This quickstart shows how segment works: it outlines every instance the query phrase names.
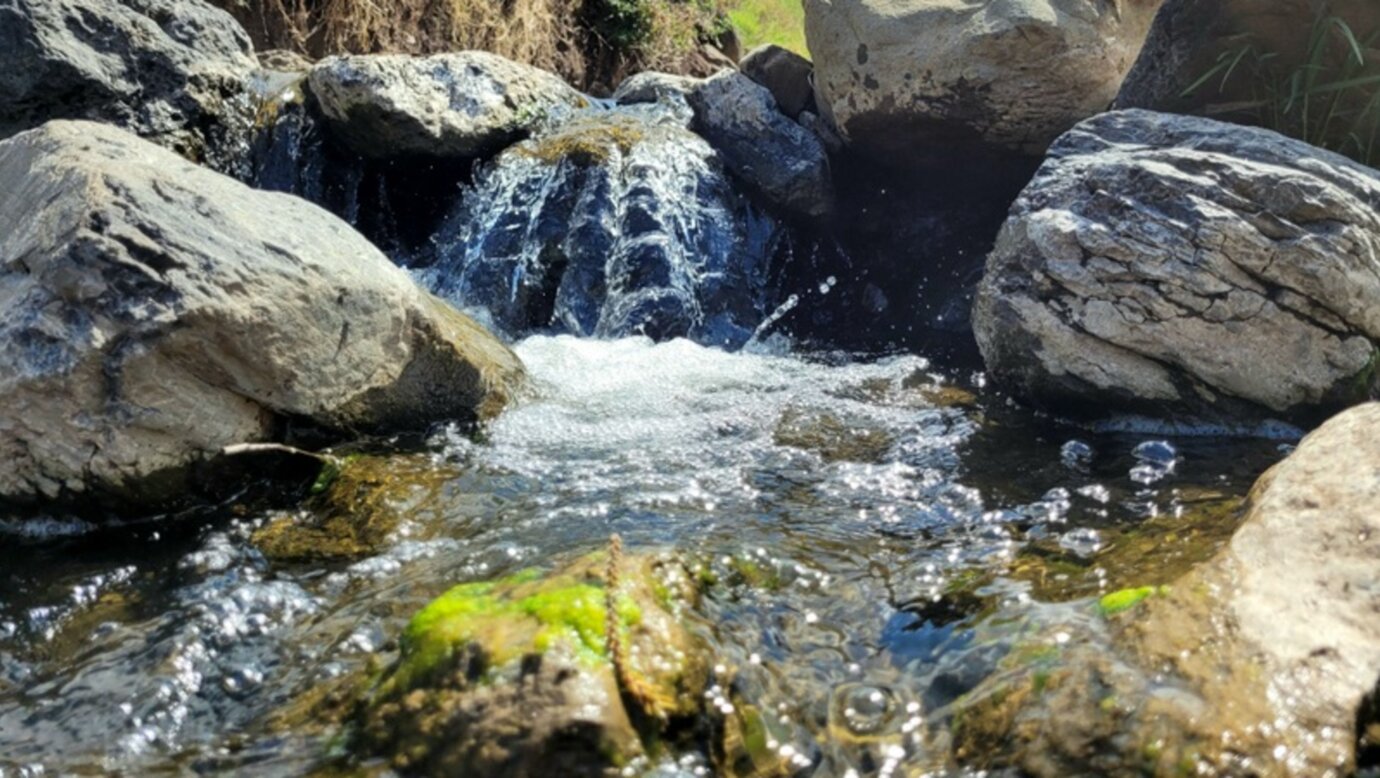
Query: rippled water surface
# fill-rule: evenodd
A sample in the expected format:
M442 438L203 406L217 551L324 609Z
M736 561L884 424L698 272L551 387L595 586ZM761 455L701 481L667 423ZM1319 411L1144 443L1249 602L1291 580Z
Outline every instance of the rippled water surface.
M944 707L990 671L1005 649L996 636L1055 612L1077 619L1091 597L1118 587L1162 582L1218 547L1234 528L1234 505L1261 471L1282 456L1281 440L1170 436L1132 424L1102 434L1036 416L982 387L979 376L937 374L918 356L867 360L717 351L689 343L533 337L517 345L537 384L537 394L475 437L443 430L399 472L430 472L404 505L407 519L377 555L332 563L270 563L247 539L270 515L232 506L208 516L101 530L62 517L0 525L0 776L76 772L302 774L338 746L333 730L292 715L295 703L373 661L386 661L409 614L451 585L535 565L547 566L603 546L616 531L630 547L674 547L724 580L705 602L717 663L738 670L737 692L771 715L771 744L800 756L808 776L947 770L941 750ZM660 773L690 772L704 763L692 754Z

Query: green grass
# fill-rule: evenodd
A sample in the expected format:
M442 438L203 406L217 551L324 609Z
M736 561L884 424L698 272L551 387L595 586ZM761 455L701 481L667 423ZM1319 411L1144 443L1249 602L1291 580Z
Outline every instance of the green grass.
M804 12L801 0L730 0L728 15L739 36L744 53L758 46L766 44L776 44L808 58L804 32Z
M1220 53L1214 65L1183 92L1185 97L1213 89L1220 95L1245 88L1258 124L1309 143L1341 153L1373 166L1380 162L1380 53L1373 48L1380 36L1380 31L1361 39L1345 18L1319 13L1306 40L1297 51L1269 51L1252 43Z

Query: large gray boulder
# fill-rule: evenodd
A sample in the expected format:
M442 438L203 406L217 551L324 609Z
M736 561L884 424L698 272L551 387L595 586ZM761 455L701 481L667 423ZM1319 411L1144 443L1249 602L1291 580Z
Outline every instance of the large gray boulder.
M307 81L332 129L357 153L369 157L424 156L446 158L471 158L492 155L563 113L589 104L586 98L555 75L487 52L470 51L418 57L403 55L369 55L329 57L312 68Z
M869 154L899 162L923 154L936 143L979 141L1036 154L1077 122L1107 108L1137 56L1160 0L1093 2L1086 0L1013 0L970 2L951 0L805 0L805 23L819 106L847 143Z
M991 375L1036 402L1072 413L1131 411L1220 419L1283 418L1307 422L1370 397L1376 384L1380 315L1380 173L1276 133L1202 119L1139 111L1104 114L1080 125L1052 146L1049 158L1015 204L987 264L974 309L974 328Z
M1015 767L1032 776L1103 775L1338 776L1356 772L1358 736L1377 723L1372 694L1380 675L1380 511L1380 404L1368 403L1338 415L1306 438L1294 453L1259 479L1252 491L1243 525L1213 559L1167 586L1110 594L1101 601L1104 622L1089 632L1087 615L1037 631L1004 664L1013 671L992 677L956 703L955 717L963 723L960 746L979 767Z
M226 172L240 172L253 113L248 81L256 65L248 37L230 15L199 0L0 0L0 139L52 119L90 119L114 123L189 157Z
M688 98L695 115L693 129L710 143L723 158L727 167L767 203L786 214L809 218L825 216L831 212L833 205L829 158L818 137L782 113L770 91L738 71L724 71L696 86Z
M119 498L137 504L160 501L186 487L185 469L235 443L280 440L287 423L316 425L333 436L423 427L438 420L474 420L494 415L518 386L524 373L516 356L473 322L426 293L346 224L296 197L255 191L109 125L59 120L0 143L0 292L0 458L0 500Z

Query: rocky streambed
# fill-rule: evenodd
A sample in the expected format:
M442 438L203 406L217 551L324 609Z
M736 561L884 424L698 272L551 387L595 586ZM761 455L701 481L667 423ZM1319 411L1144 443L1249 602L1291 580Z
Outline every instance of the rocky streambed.
M54 772L188 770L242 774L299 774L406 754L352 708L408 646L408 621L434 598L461 584L472 596L519 603L542 592L535 587L508 598L477 588L515 576L571 575L569 566L592 565L596 591L612 533L622 536L625 578L637 581L637 559L665 555L698 590L675 611L703 675L687 692L690 715L659 747L624 749L655 774L834 775L947 769L964 760L977 736L954 709L1023 661L1096 646L1113 622L1099 611L1099 597L1171 582L1221 549L1241 519L1241 500L1257 475L1291 446L1283 440L1168 437L1161 432L1095 432L1032 416L963 376L937 372L918 356L845 363L769 353L730 354L680 341L657 345L643 339L591 340L533 337L515 347L533 377L536 395L505 414L479 437L440 432L404 455L340 449L344 466L298 509L265 511L242 503L170 521L97 528L58 515L5 523L0 724L8 770L41 763ZM518 697L488 708L488 716L513 716L538 702ZM595 614L589 642L603 652L602 616ZM402 759L402 765L455 764L440 756ZM556 729L564 710L531 713ZM1061 712L1031 714L1057 729ZM517 751L554 747L535 736ZM652 606L642 603L639 624L650 623ZM436 730L432 748L453 742ZM582 752L579 728L567 747Z
M1342 776L1380 769L1378 574L1380 172L1305 139L1361 157L1356 140L1224 124L1184 80L1215 40L1279 41L1313 17L1317 73L1340 67L1351 77L1321 89L1341 116L1363 104L1366 9L1320 18L1315 5L1061 0L999 2L808 0L805 19L816 62L767 47L709 78L640 72L607 95L585 95L550 73L482 51L301 57L253 51L234 19L197 0L22 0L0 5L0 467L0 777L61 774L625 776L1216 775Z

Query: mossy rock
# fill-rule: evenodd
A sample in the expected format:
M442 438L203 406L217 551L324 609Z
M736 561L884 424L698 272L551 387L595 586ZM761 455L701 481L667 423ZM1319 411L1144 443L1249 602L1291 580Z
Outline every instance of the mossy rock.
M608 554L596 552L552 573L530 570L492 581L462 584L441 595L415 615L403 634L399 659L382 677L362 708L359 744L363 753L387 757L395 768L409 773L511 776L540 775L601 775L655 750L698 716L709 675L703 645L685 623L697 597L695 577L675 558L658 554L618 555L611 569ZM606 578L616 569L616 596L610 596Z
M552 134L526 141L513 147L511 153L531 158L552 165L568 161L581 166L604 165L616 153L624 157L646 137L646 126L632 118L610 116L592 120L576 121Z
M281 562L314 561L358 558L379 553L406 517L426 514L429 508L441 503L443 490L460 475L456 468L435 463L428 454L390 456L359 456L327 461L311 488L312 495L301 511L276 517L253 534L252 541L267 558Z

